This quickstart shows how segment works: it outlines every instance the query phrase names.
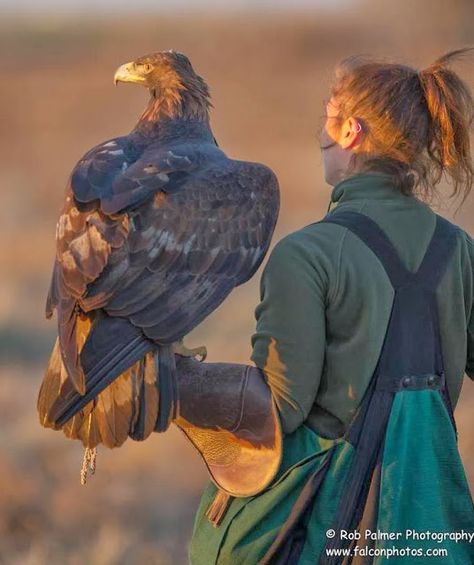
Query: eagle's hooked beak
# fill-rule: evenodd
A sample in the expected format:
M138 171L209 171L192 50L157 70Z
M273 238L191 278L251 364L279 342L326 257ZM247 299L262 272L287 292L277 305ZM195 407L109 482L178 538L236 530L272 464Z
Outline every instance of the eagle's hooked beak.
M145 78L135 70L133 61L122 65L116 70L114 77L114 83L116 86L118 82L131 82L143 84Z

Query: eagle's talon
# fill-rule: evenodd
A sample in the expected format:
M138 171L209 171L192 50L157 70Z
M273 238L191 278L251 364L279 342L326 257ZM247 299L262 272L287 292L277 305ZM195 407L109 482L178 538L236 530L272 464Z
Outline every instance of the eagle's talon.
M173 343L173 352L180 355L184 357L198 357L197 361L202 362L206 359L207 355L207 350L205 346L198 346L194 348L190 348L186 347L182 341Z
M202 349L202 351L196 355L200 357L199 360L198 358L199 362L204 362L207 356L207 350L204 345L199 348L195 348L198 349Z

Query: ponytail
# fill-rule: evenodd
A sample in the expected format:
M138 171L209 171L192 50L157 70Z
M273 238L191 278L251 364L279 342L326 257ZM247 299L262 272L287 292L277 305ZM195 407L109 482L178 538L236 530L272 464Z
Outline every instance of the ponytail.
M465 189L464 201L471 189L474 175L474 170L470 152L470 141L469 134L474 118L474 105L471 93L465 83L447 66L456 58L474 50L473 48L465 48L449 52L440 58L427 68L419 72L419 77L425 96L429 113L431 118L427 142L427 152L433 164L435 184L439 181L444 173L451 177L453 184L453 190L451 197L457 195L463 185Z

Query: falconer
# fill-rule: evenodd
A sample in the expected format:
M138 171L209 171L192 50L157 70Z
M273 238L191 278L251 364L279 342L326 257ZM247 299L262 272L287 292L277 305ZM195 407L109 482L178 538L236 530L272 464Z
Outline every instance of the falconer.
M469 194L474 173L468 140L474 106L470 89L450 67L450 63L469 49L449 52L421 71L405 65L352 57L338 65L320 137L325 180L332 188L327 220L311 224L285 237L274 247L261 279L261 301L256 310L256 331L252 337L252 365L205 363L177 356L178 393L186 391L186 383L201 381L207 393L206 417L210 428L240 412L252 423L250 412L262 397L271 397L283 434L281 461L271 484L250 496L232 496L213 481L207 486L198 509L189 553L192 564L342 563L344 558L328 556L334 524L352 524L361 531L364 524L373 526L372 531L408 527L422 531L472 531L474 520L472 501L457 447L452 411L458 401L464 374L474 379L474 246L469 234L436 214L429 205L444 173L452 182L454 196ZM443 563L473 563L472 550L466 544L446 543L449 554ZM393 334L388 365L381 363L384 340L390 323L407 330ZM362 476L363 463L352 455L361 443L374 460ZM372 424L380 427L383 448L370 453ZM433 368L417 367L420 355L434 350ZM395 295L411 299L411 309L404 308L394 309ZM366 403L376 373L377 405ZM339 479L343 475L360 495L356 500ZM355 422L361 413L373 424ZM419 303L427 300L431 308L417 310ZM193 418L185 395L183 409ZM410 563L414 560L407 554L398 562ZM253 481L242 473L234 480ZM395 266L405 278L397 282ZM420 557L416 563L430 563L429 558ZM407 364L396 374L397 362ZM211 402L210 389L220 401ZM198 394L193 407L200 412ZM352 513L344 517L345 506Z

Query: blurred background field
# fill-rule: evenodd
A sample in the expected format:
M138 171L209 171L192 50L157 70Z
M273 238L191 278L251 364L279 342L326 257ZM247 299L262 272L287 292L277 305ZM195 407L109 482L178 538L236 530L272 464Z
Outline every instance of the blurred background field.
M282 209L274 240L325 215L331 188L324 183L316 134L333 66L342 58L357 52L393 57L422 68L447 49L474 43L474 5L471 0L426 0L391 2L383 0L296 1L208 3L204 1L168 3L136 1L133 9L120 2L45 2L0 0L0 183L3 201L0 210L0 497L0 564L100 564L185 563L193 519L206 478L202 463L176 429L141 444L130 441L117 451L99 450L97 475L84 487L79 486L82 446L38 425L35 406L37 391L55 334L55 322L44 320L43 310L54 252L54 231L68 174L82 154L100 141L129 131L147 101L142 88L123 85L114 90L112 79L116 66L148 52L171 48L186 52L198 72L210 83L214 106L212 124L217 139L230 156L267 163L278 175L282 191ZM188 338L189 345L206 343L212 361L248 362L260 271L251 282L236 290L223 306ZM466 381L456 413L462 454L470 484L474 486L473 384ZM435 209L472 233L474 229L474 193L455 217L448 200ZM462 75L474 88L474 61L458 66Z

